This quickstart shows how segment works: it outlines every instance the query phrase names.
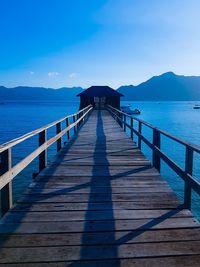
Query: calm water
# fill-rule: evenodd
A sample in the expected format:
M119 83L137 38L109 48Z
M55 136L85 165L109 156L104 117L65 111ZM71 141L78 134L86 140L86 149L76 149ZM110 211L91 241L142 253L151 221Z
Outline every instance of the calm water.
M74 112L79 108L79 102L57 103L48 102L44 103L40 102L27 102L29 103L22 102L18 103L10 102L0 106L0 142L1 144L51 122ZM121 104L131 104L132 108L136 108L140 109L142 113L138 117L162 129L193 143L200 145L200 110L193 109L193 106L198 102L132 102L124 102ZM13 187L15 200L20 196L32 179L32 173L37 171L37 159L30 166L14 179ZM161 138L161 145L166 154L167 154L181 166L184 167L184 147L181 145L177 145L174 141L170 141L165 138ZM17 145L13 151L13 165L36 148L38 140L34 137L20 145ZM164 164L162 164L161 171L172 187L176 192L181 200L183 196L183 183L179 177L174 173ZM200 219L200 198L193 193L193 211ZM194 176L200 180L200 157L195 154L194 163ZM144 144L142 148L147 157L151 159L151 152ZM55 145L48 150L48 159L52 157L55 153ZM152 132L145 127L143 130L146 136L148 136L151 140ZM49 137L55 133L55 129L52 129L49 133Z

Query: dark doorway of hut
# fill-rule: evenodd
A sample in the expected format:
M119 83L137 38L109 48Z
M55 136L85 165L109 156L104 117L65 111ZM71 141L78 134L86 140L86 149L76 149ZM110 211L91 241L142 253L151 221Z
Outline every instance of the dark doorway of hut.
M94 109L100 110L105 108L106 98L104 97L94 97Z

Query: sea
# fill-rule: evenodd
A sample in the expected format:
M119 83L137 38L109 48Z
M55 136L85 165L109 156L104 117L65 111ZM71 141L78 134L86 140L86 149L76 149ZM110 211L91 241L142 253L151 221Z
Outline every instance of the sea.
M0 105L0 145L25 134L77 111L79 107L79 101L59 102L53 102L17 101L2 102ZM148 102L122 101L121 105L128 105L133 109L138 108L141 112L137 117L184 140L200 146L200 109L193 109L194 105L200 104L198 101L194 102L186 102L182 101L178 102ZM13 194L14 202L21 196L33 179L33 173L37 173L38 169L38 159L36 159L13 180ZM175 162L184 169L185 159L185 147L165 137L161 137L161 149ZM181 202L183 201L184 183L182 179L168 167L165 163L161 162L161 173L176 193ZM16 146L12 150L12 164L13 166L38 147L38 137L33 137ZM193 192L192 197L192 211L200 221L200 196ZM194 152L194 165L193 176L200 181L200 155ZM151 150L144 144L142 144L142 151L151 161L152 155ZM148 139L152 141L152 131L147 127L143 127L143 133ZM56 153L56 146L54 145L48 149L48 162ZM55 127L48 132L48 139L55 134ZM133 141L138 141L135 136ZM130 135L128 128L126 133ZM137 127L136 121L133 126Z

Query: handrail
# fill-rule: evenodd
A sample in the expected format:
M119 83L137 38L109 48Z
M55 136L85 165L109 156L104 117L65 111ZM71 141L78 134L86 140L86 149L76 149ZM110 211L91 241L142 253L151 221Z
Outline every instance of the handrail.
M127 126L131 132L131 137L133 140L135 134L138 138L138 146L140 150L142 141L149 147L151 148L152 152L152 163L155 168L160 172L160 167L161 159L174 171L175 171L180 178L182 178L185 183L184 194L184 207L190 209L191 209L192 193L193 189L200 197L200 182L195 179L192 175L193 171L193 156L194 152L200 153L200 147L175 136L154 126L149 123L123 112L109 105L106 107L113 117L119 122L120 126L124 128L125 132ZM161 150L161 134L176 142L185 146L185 168L183 169L169 157ZM142 131L142 125L149 127L153 132L153 142L151 143L147 138L143 136ZM138 131L134 127L134 121L138 121ZM126 119L128 117L131 119L129 124Z
M70 138L70 129L74 128L74 133L76 133L78 128L84 121L87 117L93 108L91 104L85 108L73 114L67 116L26 134L22 136L4 144L0 146L0 154L1 158L0 169L0 186L1 194L2 216L9 210L12 205L12 187L11 183L15 176L28 166L33 160L39 156L39 172L45 168L47 164L47 148L51 146L53 143L57 142L57 152L61 149L62 145L62 139L61 139L64 134L67 134L68 141ZM11 156L12 148L18 144L38 134L39 140L39 147L14 166L12 166L12 161ZM47 130L56 125L56 135L51 138L47 140ZM67 126L62 130L61 123L65 121ZM69 118L73 118L73 122L70 125Z
M12 140L1 145L0 146L0 153L1 153L9 148L10 148L24 141L29 138L34 136L34 135L38 134L44 130L46 130L54 126L58 123L60 123L67 119L68 117L68 119L74 116L76 116L88 109L88 107L85 107L85 108L73 114L71 114L58 120L57 120L42 127L28 133L18 138Z
M173 140L183 145L190 146L195 152L200 153L200 146L194 144L190 142L184 140L169 133L145 121L138 118L134 117L134 120L135 120L152 129L152 130L155 129L159 131L159 132L167 137L168 137ZM110 108L111 108L120 114L124 116L125 115L126 117L133 118L133 116L132 116L117 109L109 105L107 106Z

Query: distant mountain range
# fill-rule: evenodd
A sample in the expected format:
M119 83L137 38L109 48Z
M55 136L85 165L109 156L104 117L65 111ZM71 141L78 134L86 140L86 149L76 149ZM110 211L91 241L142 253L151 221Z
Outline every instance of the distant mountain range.
M122 86L118 88L118 92L122 93L125 97L124 96L123 100L148 101L191 101L200 100L200 76L187 76L177 75L172 72L168 72L161 75L152 77L152 78L136 86L130 85L126 86Z
M125 96L121 99L123 100L148 101L193 101L200 100L200 76L187 76L177 75L172 72L168 72L161 75L152 77L152 78L136 86L132 85L121 86L117 90ZM31 87L21 86L13 88L7 88L3 86L0 86L0 102L11 100L44 101L73 101L79 99L75 96L84 90L84 89L80 87L64 87L56 90L51 88L35 87Z
M84 90L80 87L71 87L73 88L64 87L56 90L51 88L35 87L31 87L21 86L13 88L7 88L3 86L0 86L0 101L16 100L39 101L72 101L77 100L79 99L75 96Z

